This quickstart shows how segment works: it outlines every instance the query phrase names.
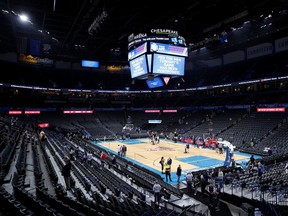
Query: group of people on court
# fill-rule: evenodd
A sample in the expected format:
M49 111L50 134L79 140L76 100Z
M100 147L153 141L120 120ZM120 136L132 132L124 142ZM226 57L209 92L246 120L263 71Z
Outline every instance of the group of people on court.
M123 157L125 157L127 152L127 146L125 145L121 145L123 146L118 145L117 148L117 152L118 156Z
M161 170L162 174L165 174L166 180L167 181L165 182L172 181L171 175L172 159L173 158L169 157L168 158L166 162L164 156L162 156L159 162L161 166ZM180 164L179 164L177 168L176 174L177 176L177 182L180 183L180 179L182 174L182 168Z
M159 134L158 134L155 132L149 132L148 134L150 138L152 145L159 144L160 142L160 138Z
M172 159L173 158L169 157L168 158L166 162L164 156L162 156L159 162L161 166L161 167L162 174L165 174L167 183L169 179L169 181L172 181L171 177L171 173Z
M208 170L202 173L192 174L194 172L188 171L184 177L187 187L187 194L194 194L194 197L198 192L198 187L201 188L199 196L205 197L209 198L209 207L213 208L217 211L220 211L221 203L220 205L221 190L223 187L223 183L224 175L223 171L220 167L217 171L213 169ZM156 180L152 188L154 195L154 200L155 204L159 205L161 200L161 193L162 189L161 184ZM178 182L180 182L180 178L182 173L182 169L180 163L177 168L177 172L176 173L178 178ZM166 181L168 182L170 176L166 177ZM164 157L160 158L163 159ZM164 168L165 170L165 165Z

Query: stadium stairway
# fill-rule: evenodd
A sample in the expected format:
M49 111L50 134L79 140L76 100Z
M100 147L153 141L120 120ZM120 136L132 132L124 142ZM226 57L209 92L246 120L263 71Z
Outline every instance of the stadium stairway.
M209 199L208 193L203 195L198 191L198 192L195 196L194 193L189 193L187 192L187 188L184 188L182 189L183 193L187 194L194 199L208 206L209 207L210 215L213 216L233 216L233 215L230 210L226 203L220 200L220 209L217 209L209 205L210 204Z

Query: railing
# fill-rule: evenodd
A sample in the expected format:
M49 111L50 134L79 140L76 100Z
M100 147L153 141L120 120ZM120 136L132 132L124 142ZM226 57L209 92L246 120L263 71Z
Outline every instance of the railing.
M237 182L238 183L232 183L228 185L223 185L222 192L223 193L229 194L233 196L235 196L235 200L238 200L240 198L246 198L247 202L251 201L251 205L257 203L258 206L262 205L261 213L262 212L264 211L270 213L271 215L278 216L280 215L275 208L275 206L288 206L288 189L286 188L268 186L257 184L253 184L241 185L241 184ZM226 200L230 202L232 201L230 200ZM262 204L265 203L265 205Z

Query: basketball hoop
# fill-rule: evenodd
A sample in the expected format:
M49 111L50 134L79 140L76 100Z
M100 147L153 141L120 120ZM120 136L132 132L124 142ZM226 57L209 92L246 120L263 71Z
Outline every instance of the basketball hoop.
M134 127L134 124L125 124L125 125L122 129L122 131L132 131Z

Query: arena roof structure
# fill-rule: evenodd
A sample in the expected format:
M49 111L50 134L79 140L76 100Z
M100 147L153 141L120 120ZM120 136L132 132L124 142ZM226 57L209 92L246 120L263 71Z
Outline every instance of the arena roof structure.
M262 14L266 16L270 13L286 10L287 2L283 0L232 0L228 1L222 0L208 0L186 1L182 0L171 3L164 1L157 2L149 0L143 2L112 0L80 0L66 1L56 0L52 1L48 0L39 1L35 0L7 0L0 3L1 10L0 21L1 32L0 37L0 52L15 52L24 51L30 40L40 40L42 55L55 59L77 59L81 58L94 59L104 62L127 63L127 53L128 37L132 34L146 33L153 29L168 29L176 31L186 39L187 46L197 48L203 45L202 41L229 30L232 26L247 20L251 17ZM25 13L28 17L26 23L18 21Z

